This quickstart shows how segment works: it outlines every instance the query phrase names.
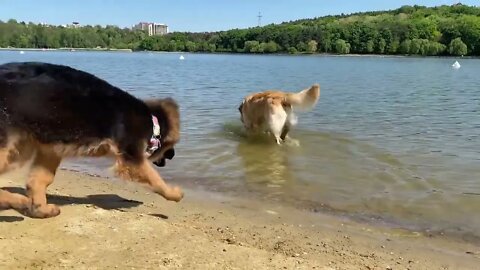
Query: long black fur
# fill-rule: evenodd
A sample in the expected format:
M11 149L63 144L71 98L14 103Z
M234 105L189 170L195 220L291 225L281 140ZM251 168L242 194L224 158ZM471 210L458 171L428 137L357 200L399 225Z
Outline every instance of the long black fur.
M45 63L29 62L11 63L0 65L0 147L5 146L8 129L25 131L41 143L48 144L56 143L86 145L106 139L110 139L117 143L125 161L136 163L141 161L145 152L144 145L152 135L152 128L151 111L144 102L134 97L126 92L91 74L65 66ZM163 158L153 162L162 167L165 162ZM168 158L173 158L174 150L169 151ZM160 122L165 115L156 115Z

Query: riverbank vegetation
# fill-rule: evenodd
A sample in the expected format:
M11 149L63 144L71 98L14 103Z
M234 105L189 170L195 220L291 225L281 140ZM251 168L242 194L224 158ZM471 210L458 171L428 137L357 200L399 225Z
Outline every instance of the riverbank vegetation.
M42 25L14 21L0 22L0 47L35 48L58 48L62 47L81 48L106 48L161 51L213 52L250 53L309 53L414 55L480 55L480 8L458 4L451 6L428 7L420 6L404 6L394 10L357 13L346 15L328 16L311 19L306 19L245 29L235 29L227 31L198 33L175 32L162 36L148 36L146 32L113 26L87 26L75 28Z

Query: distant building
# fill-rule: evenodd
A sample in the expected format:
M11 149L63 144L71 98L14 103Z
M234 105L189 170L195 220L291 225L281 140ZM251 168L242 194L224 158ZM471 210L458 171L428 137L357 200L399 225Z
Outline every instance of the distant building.
M165 24L154 24L154 35L164 35L168 33L168 26Z
M72 24L62 25L60 26L67 28L80 28L81 26L79 22L72 22Z
M150 30L149 27L151 23L143 22L141 22L137 24L132 27L132 29L141 30L145 31L146 30Z
M162 24L146 22L141 22L133 26L133 29L145 31L147 31L149 36L158 35L164 35L168 33L168 27L166 24Z
M52 25L47 23L42 22L38 24L41 26L44 27L52 27Z

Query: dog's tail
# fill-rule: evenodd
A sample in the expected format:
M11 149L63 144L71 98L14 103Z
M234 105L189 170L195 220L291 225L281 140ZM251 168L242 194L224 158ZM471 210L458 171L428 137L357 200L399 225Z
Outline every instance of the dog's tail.
M319 84L315 84L310 87L311 88L305 89L297 93L288 93L285 98L285 102L289 105L290 105L295 109L303 110L304 111L311 110L316 104L319 99L320 95L320 88Z

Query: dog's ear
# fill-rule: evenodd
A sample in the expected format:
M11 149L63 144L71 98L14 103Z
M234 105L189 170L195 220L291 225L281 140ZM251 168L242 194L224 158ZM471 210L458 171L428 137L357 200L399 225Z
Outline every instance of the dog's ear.
M153 115L157 117L160 126L161 132L161 144L175 144L179 141L180 137L180 120L179 107L177 103L171 98L166 98L164 99L153 99L144 101L150 110Z

